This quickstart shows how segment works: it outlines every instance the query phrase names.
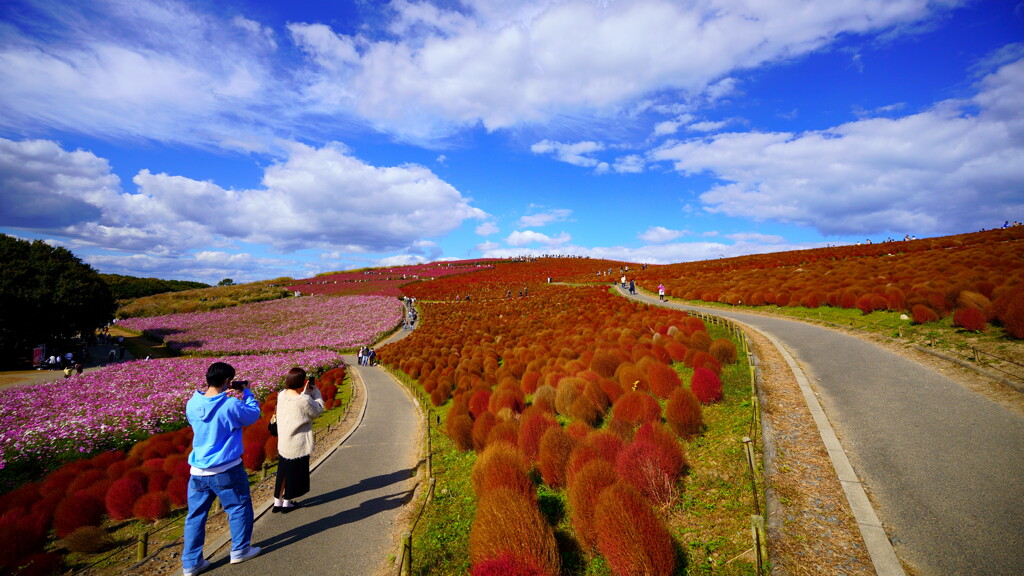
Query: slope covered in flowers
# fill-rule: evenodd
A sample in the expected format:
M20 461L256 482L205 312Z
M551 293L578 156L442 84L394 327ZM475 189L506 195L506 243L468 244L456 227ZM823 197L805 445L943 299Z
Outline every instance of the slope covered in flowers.
M205 387L205 372L212 362L223 360L235 367L238 380L249 380L256 396L261 399L280 386L287 371L295 365L317 372L341 364L341 358L336 352L325 350L311 350L295 353L219 358L172 358L134 361L108 366L102 370L51 383L0 391L0 470L14 459L22 462L62 460L107 449L125 448L134 441L164 430L177 428L185 424L184 405L195 390Z
M332 297L314 296L248 304L216 311L128 319L119 324L127 329L139 331L165 342L171 348L185 353L211 355L215 354L252 353L319 348L348 349L368 344L395 327L402 319L402 304L395 298L384 296L366 296Z
M303 294L334 295L362 295L367 294L397 297L402 295L401 287L419 281L427 281L453 275L470 273L492 268L494 259L440 262L394 267L385 267L362 270L324 274L311 278L295 280L287 286L287 289Z

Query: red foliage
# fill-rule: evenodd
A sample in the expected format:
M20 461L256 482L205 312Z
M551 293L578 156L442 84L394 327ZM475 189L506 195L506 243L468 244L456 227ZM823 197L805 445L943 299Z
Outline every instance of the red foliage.
M54 530L59 538L64 538L81 526L99 526L106 511L102 500L83 492L77 492L65 498L57 508L54 514Z
M681 387L673 392L666 403L665 412L666 423L682 438L688 440L699 434L703 426L701 403L689 388Z
M474 450L478 452L484 450L489 434L497 422L493 413L486 411L479 415L473 423L471 434L471 439Z
M135 503L145 492L145 490L140 482L132 478L126 478L122 477L113 483L107 493L105 499L105 504L107 512L114 520L126 520L133 517L133 507Z
M1024 339L1024 284L1015 286L1001 294L993 303L997 318L1008 333L1015 338Z
M673 340L665 343L665 348L673 362L682 362L685 357L687 348L682 344Z
M660 398L667 398L674 390L682 385L682 383L677 372L669 365L661 363L652 363L647 368L647 376L651 392Z
M670 533L658 518L645 498L627 485L619 482L601 491L598 500L594 519L597 526L598 551L605 557L614 573L620 575L671 575L676 569L676 554Z
M473 566L470 572L470 576L546 576L544 571L537 567L511 555L503 555L496 558L486 560Z
M499 487L484 494L478 502L476 514L470 531L469 546L471 564L477 566L489 561L509 557L514 558L517 562L536 567L546 576L557 576L560 572L560 556L552 528L547 523L532 500L508 488Z
M491 396L488 408L492 412L496 414L504 408L508 408L517 413L521 413L525 408L525 398L521 390L504 387L494 390Z
M921 304L913 305L911 312L914 323L919 324L923 324L935 321L939 319L937 312L925 305Z
M188 485L190 481L189 477L174 476L169 482L166 491L171 504L174 508L178 508L187 506L187 497Z
M736 363L738 353L735 345L729 338L719 338L714 340L709 348L710 355L721 365L732 364Z
M21 514L12 511L4 514L0 519L0 566L10 566L19 559L41 550L46 540L47 520L40 514L31 513Z
M267 461L274 461L279 458L278 441L278 437L272 436L264 443L264 451Z
M540 372L535 370L531 370L524 373L521 382L521 390L526 394L531 394L535 392L540 383L541 376L542 376Z
M136 501L133 507L133 513L135 517L146 520L153 521L167 517L170 513L171 507L169 498L167 492L153 492L145 494Z
M553 417L546 413L538 412L526 417L524 412L524 419L520 426L518 441L518 446L523 455L531 463L537 461L542 437L549 427L559 426Z
M645 392L637 391L631 391L622 395L613 406L612 411L614 420L635 426L648 421L659 419L661 415L661 408L657 400Z
M70 484L66 493L71 495L83 490L87 489L100 480L107 478L105 470L87 470L79 474Z
M514 447L518 447L518 423L514 420L499 421L491 430L486 440L486 445L489 446L493 443L506 443Z
M545 484L553 488L559 488L565 485L566 465L576 442L559 426L555 425L546 430L539 445L538 466Z
M266 455L264 447L265 439L261 441L259 440L244 443L244 450L242 456L242 461L245 468L251 471L260 471L266 459Z
M472 432L473 428L473 421L468 415L464 414L458 415L452 418L450 413L446 421L446 431L459 450L468 450L473 448Z
M958 308L953 315L953 324L969 331L981 332L986 330L987 320L985 315L981 310L972 307Z
M147 475L146 488L147 492L157 492L165 490L168 483L172 476L161 469L159 470L154 470Z
M596 373L606 378L610 378L614 375L617 368L621 361L621 359L618 355L606 350L599 350L595 352L590 364L590 369Z
M705 404L708 404L722 400L723 396L721 379L715 373L705 368L695 368L691 381L691 390L698 400Z
M638 431L632 442L618 454L616 467L619 477L626 481L654 503L663 505L672 501L677 494L676 485L686 466L686 457L677 436L659 424L645 423Z
M616 482L617 476L611 464L599 458L588 462L575 474L567 489L567 496L571 514L570 519L577 539L585 549L591 550L597 547L597 530L594 513L597 505L598 498L603 490Z
M471 397L469 404L469 411L474 420L475 420L484 412L488 410L491 394L490 390L481 389L475 391Z
M498 487L508 488L532 501L535 497L535 489L528 473L529 469L517 448L505 443L497 443L487 447L479 456L474 464L471 475L471 479L477 498Z

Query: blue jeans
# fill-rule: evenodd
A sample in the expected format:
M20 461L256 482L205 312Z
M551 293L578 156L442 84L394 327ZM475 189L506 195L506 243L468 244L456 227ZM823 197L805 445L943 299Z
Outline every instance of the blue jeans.
M200 563L205 539L206 525L209 510L215 497L220 499L223 508L228 518L232 542L232 558L246 552L251 543L254 515L247 474L240 464L222 473L211 476L191 476L188 488L188 511L184 527L184 545L182 555L182 567L187 570Z

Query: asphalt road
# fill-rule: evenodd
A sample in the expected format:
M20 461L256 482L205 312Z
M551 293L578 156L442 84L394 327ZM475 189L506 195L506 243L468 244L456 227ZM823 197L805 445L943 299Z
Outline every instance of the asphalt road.
M871 498L899 558L922 575L1018 576L1024 573L1024 418L966 389L940 373L873 344L839 332L801 322L725 310L669 304L673 307L694 309L743 322L771 335L783 343L807 375L830 421ZM657 303L657 298L642 296L645 301Z
M381 367L355 367L355 357L345 357L350 369L357 369L366 386L367 404L363 420L356 430L311 476L311 492L299 500L303 507L288 514L266 514L256 521L252 543L263 548L260 556L239 565L229 565L226 552L220 553L213 561L216 574L233 575L277 574L292 576L352 575L374 576L390 565L389 557L397 553L400 545L402 508L411 500L415 486L413 478L419 463L420 436L418 411L407 393Z

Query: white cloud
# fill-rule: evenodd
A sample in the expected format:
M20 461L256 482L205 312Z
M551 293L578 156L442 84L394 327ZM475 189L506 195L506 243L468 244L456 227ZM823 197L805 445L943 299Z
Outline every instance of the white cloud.
M439 251L429 238L445 235L468 219L485 219L487 214L474 207L453 187L422 166L375 167L355 158L340 144L317 149L296 143L289 144L290 155L286 160L266 168L261 188L246 190L224 189L215 183L141 170L134 178L138 194L122 193L105 160L85 151L65 152L54 142L37 141L16 142L0 139L0 178L5 209L3 223L23 227L34 217L35 227L101 247L171 256L209 243L242 241L271 246L282 251L313 247L330 249L339 246L370 252L406 249L428 254ZM42 198L45 210L39 210L33 198ZM76 209L73 221L64 212L69 207Z
M499 232L498 226L492 221L485 221L476 227L475 233L481 236L487 236L492 235Z
M679 90L713 100L726 97L736 90L736 81L726 75L735 70L797 56L821 47L840 35L875 32L916 21L947 7L910 0L873 3L841 2L794 6L793 2L755 3L727 0L682 4L659 0L640 0L633 2L536 2L518 10L484 2L472 2L470 12L447 11L424 3L399 2L391 31L409 36L364 42L358 52L358 63L343 67L325 65L316 75L308 94L350 93L349 105L382 129L422 138L481 122L489 131L548 119L560 114L583 110L610 110L624 103L661 90ZM352 56L348 51L338 62L348 63ZM323 63L322 50L314 55L315 62ZM339 41L355 39L335 32Z
M617 158L612 167L613 170L618 173L640 173L644 170L646 163L642 156L633 154L634 155L628 155Z
M656 244L668 242L682 236L685 232L677 230L673 230L660 226L654 226L649 228L638 236L643 241Z
M706 210L737 217L780 221L815 228L826 235L882 232L938 234L988 227L1024 210L1024 117L1020 105L1020 94L1024 93L1024 60L1019 60L982 79L977 95L970 100L941 102L921 113L898 118L868 118L825 130L800 133L725 133L706 138L666 143L650 155L651 161L672 160L676 170L686 174L710 173L721 182L700 196Z
M565 221L572 213L572 210L566 209L552 209L543 212L535 213L522 216L519 220L518 225L520 228L539 227L555 222Z
M687 126L687 130L698 132L711 132L719 130L723 128L729 124L729 121L703 121L693 123Z
M565 143L547 140L543 140L532 145L530 150L535 154L549 154L555 157L559 161L582 167L596 167L600 161L588 155L604 150L605 146L600 142L586 141L571 143Z
M565 232L561 232L556 236L550 236L534 231L527 230L523 231L514 231L505 239L506 245L517 247L525 246L529 244L542 244L551 247L559 246L567 243L571 240L571 236Z

